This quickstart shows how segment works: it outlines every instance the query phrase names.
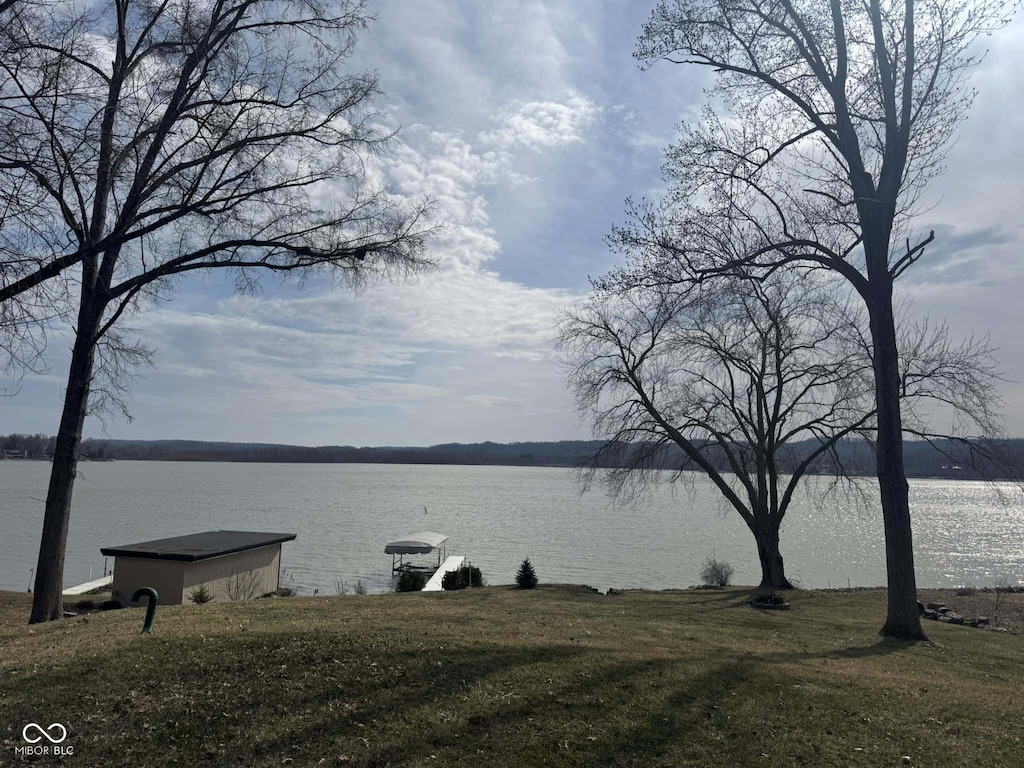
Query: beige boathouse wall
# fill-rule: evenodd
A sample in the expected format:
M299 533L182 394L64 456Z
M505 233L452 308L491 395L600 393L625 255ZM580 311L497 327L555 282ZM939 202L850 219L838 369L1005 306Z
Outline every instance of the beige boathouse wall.
M191 562L134 557L118 555L115 558L111 599L124 606L145 604L147 600L132 603L131 598L137 589L144 587L152 587L156 589L160 604L168 605L181 604L183 596L184 572Z
M183 594L186 601L191 593L201 586L205 586L216 602L251 599L275 592L279 586L281 544L261 547L189 563L184 575Z
M279 588L281 544L271 545L192 562L152 558L140 558L120 555L116 556L111 598L124 606L145 604L145 599L136 603L131 602L131 595L140 587L155 587L161 605L176 605L188 602L190 594L204 584L215 602L224 602L259 597L275 591Z

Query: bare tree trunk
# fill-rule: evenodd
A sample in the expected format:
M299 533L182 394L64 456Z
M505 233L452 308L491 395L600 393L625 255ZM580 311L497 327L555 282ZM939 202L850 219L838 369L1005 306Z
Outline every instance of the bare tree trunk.
M874 296L875 303L870 314L873 348L878 432L877 436L876 469L879 485L886 543L887 589L887 617L882 633L896 638L920 640L927 639L922 629L918 612L908 485L904 466L898 357L890 290L883 296Z
M379 91L374 74L345 71L359 32L373 19L360 2L240 3L208 12L202 2L146 3L118 0L101 21L87 4L58 0L47 3L0 0L0 28L21 7L40 7L17 25L15 61L4 59L6 80L0 104L0 124L15 127L20 139L0 142L0 210L11 212L4 239L41 255L34 263L0 254L0 270L12 278L0 290L0 304L37 291L61 292L76 282L81 288L72 358L42 527L32 623L60 617L64 553L79 449L91 391L114 403L135 364L148 359L144 346L118 347L116 322L137 310L155 282L170 290L169 278L200 270L232 270L247 291L259 287L253 270L296 277L331 270L340 284L356 288L368 280L404 275L434 267L425 246L435 227L429 204L400 200L378 185L365 165L365 152L384 150L394 133L366 116ZM349 182L327 201L319 191L322 184L340 177ZM93 363L98 328L112 332ZM50 248L55 241L75 246L72 253ZM150 249L150 237L163 245ZM104 308L113 309L103 325Z
M55 445L36 572L30 623L38 623L61 618L63 614L62 594L65 550L70 517L71 503L84 422L87 410L94 361L95 337L103 310L85 297L79 312L77 334L72 353L68 383L60 425Z
M785 575L784 563L779 547L779 532L778 525L772 520L766 524L767 529L756 534L758 553L762 571L761 587L773 589L792 589L793 587Z

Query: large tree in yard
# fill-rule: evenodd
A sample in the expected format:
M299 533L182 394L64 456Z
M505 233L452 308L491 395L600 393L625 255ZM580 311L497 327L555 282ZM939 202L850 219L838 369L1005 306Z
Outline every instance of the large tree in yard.
M933 234L914 239L910 221L972 101L965 79L980 56L979 39L1008 22L1008 5L996 0L729 0L674 0L660 3L644 28L636 55L645 62L664 61L712 69L716 102L669 152L667 170L673 193L663 206L637 209L633 224L617 233L637 249L686 264L690 272L708 276L736 271L828 270L844 277L864 302L869 320L877 427L877 472L885 533L889 604L883 634L908 639L924 638L918 614L908 487L903 463L900 362L893 297L896 280L924 256ZM719 249L689 249L687 243L727 238L736 227L755 227L762 236L756 248L740 255Z
M583 474L588 481L600 475L613 496L626 501L655 483L682 480L686 469L707 475L728 506L742 518L754 537L764 588L790 588L780 547L780 530L795 493L809 474L826 471L851 483L838 448L845 439L873 439L877 424L874 412L871 351L862 314L835 280L801 279L789 271L758 279L733 275L694 281L679 278L652 285L622 285L626 272L603 277L589 301L565 314L559 332L575 403L604 443ZM908 353L901 358L901 392L911 407L907 427L925 435L929 403L954 404L957 415L986 432L993 429L996 376L989 346L974 341L952 344L945 329L905 325L900 338Z
M147 356L145 348L129 341L119 325L148 299L169 290L179 276L198 271L229 271L242 291L257 289L260 274L305 276L322 271L347 286L378 275L398 276L427 266L425 210L393 198L375 180L373 157L392 138L371 106L379 88L374 74L345 69L357 36L370 19L359 0L124 0L95 4L57 0L13 17L0 63L0 118L6 130L0 141L0 207L9 212L3 226L4 243L20 243L21 259L1 272L0 301L6 302L63 279L69 281L74 333L69 374L46 501L31 622L60 618L64 551L84 418L100 399L116 397L124 373Z
M568 379L577 407L605 444L592 458L585 476L589 481L599 472L612 496L627 501L654 482L678 480L685 469L705 474L751 532L757 545L762 587L791 589L780 548L780 529L795 492L805 475L827 456L841 470L836 444L872 423L872 410L864 406L871 364L857 348L843 303L826 289L809 292L783 275L766 282L732 277L703 282L688 289L676 285L641 287L602 286L584 306L566 313L560 328L560 341L566 356ZM808 440L815 444L811 450L800 450Z

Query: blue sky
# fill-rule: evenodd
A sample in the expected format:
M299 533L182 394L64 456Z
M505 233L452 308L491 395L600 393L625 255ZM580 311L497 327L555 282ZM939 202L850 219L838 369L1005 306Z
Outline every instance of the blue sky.
M226 283L199 279L181 284L171 301L150 308L134 321L139 337L157 349L156 364L133 385L132 419L88 420L86 434L139 439L180 438L313 444L418 445L454 441L550 440L589 437L566 397L551 345L557 311L585 295L588 275L599 275L617 262L602 243L610 226L622 218L624 198L658 194L662 148L702 102L703 71L665 65L641 72L632 56L634 41L653 2L460 2L456 0L388 0L370 4L379 19L361 39L355 65L377 70L386 93L380 108L401 130L402 144L385 160L385 174L396 192L434 198L447 231L433 245L440 269L407 284L371 286L356 297L328 285L280 286L269 284L258 298L234 297ZM938 245L903 282L917 315L948 320L955 335L991 333L1010 378L1019 380L1024 369L1022 232L1022 151L1024 86L1014 75L1024 70L1024 27L1019 20L992 40L992 50L973 81L980 93L921 224L938 228ZM0 399L0 431L56 432L67 362L66 341L56 338L50 346L48 374L26 378L17 397ZM1024 389L1013 381L1005 387L1008 432L1024 436Z

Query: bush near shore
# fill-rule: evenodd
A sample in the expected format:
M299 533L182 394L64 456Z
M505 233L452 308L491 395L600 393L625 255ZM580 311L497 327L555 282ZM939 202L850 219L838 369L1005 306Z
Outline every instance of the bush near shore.
M160 607L154 635L141 635L142 609L97 613L44 625L26 626L30 596L0 592L0 762L9 761L26 722L65 723L79 764L93 766L489 766L823 766L893 766L909 756L912 766L1019 766L1024 740L1013 706L1024 683L1024 638L929 622L930 643L912 644L883 640L877 634L885 613L884 591L787 593L792 610L766 613L748 607L751 590L594 593L581 587L542 586L531 592L505 587L367 598L270 599L241 603ZM1009 595L1020 610L1024 595Z

